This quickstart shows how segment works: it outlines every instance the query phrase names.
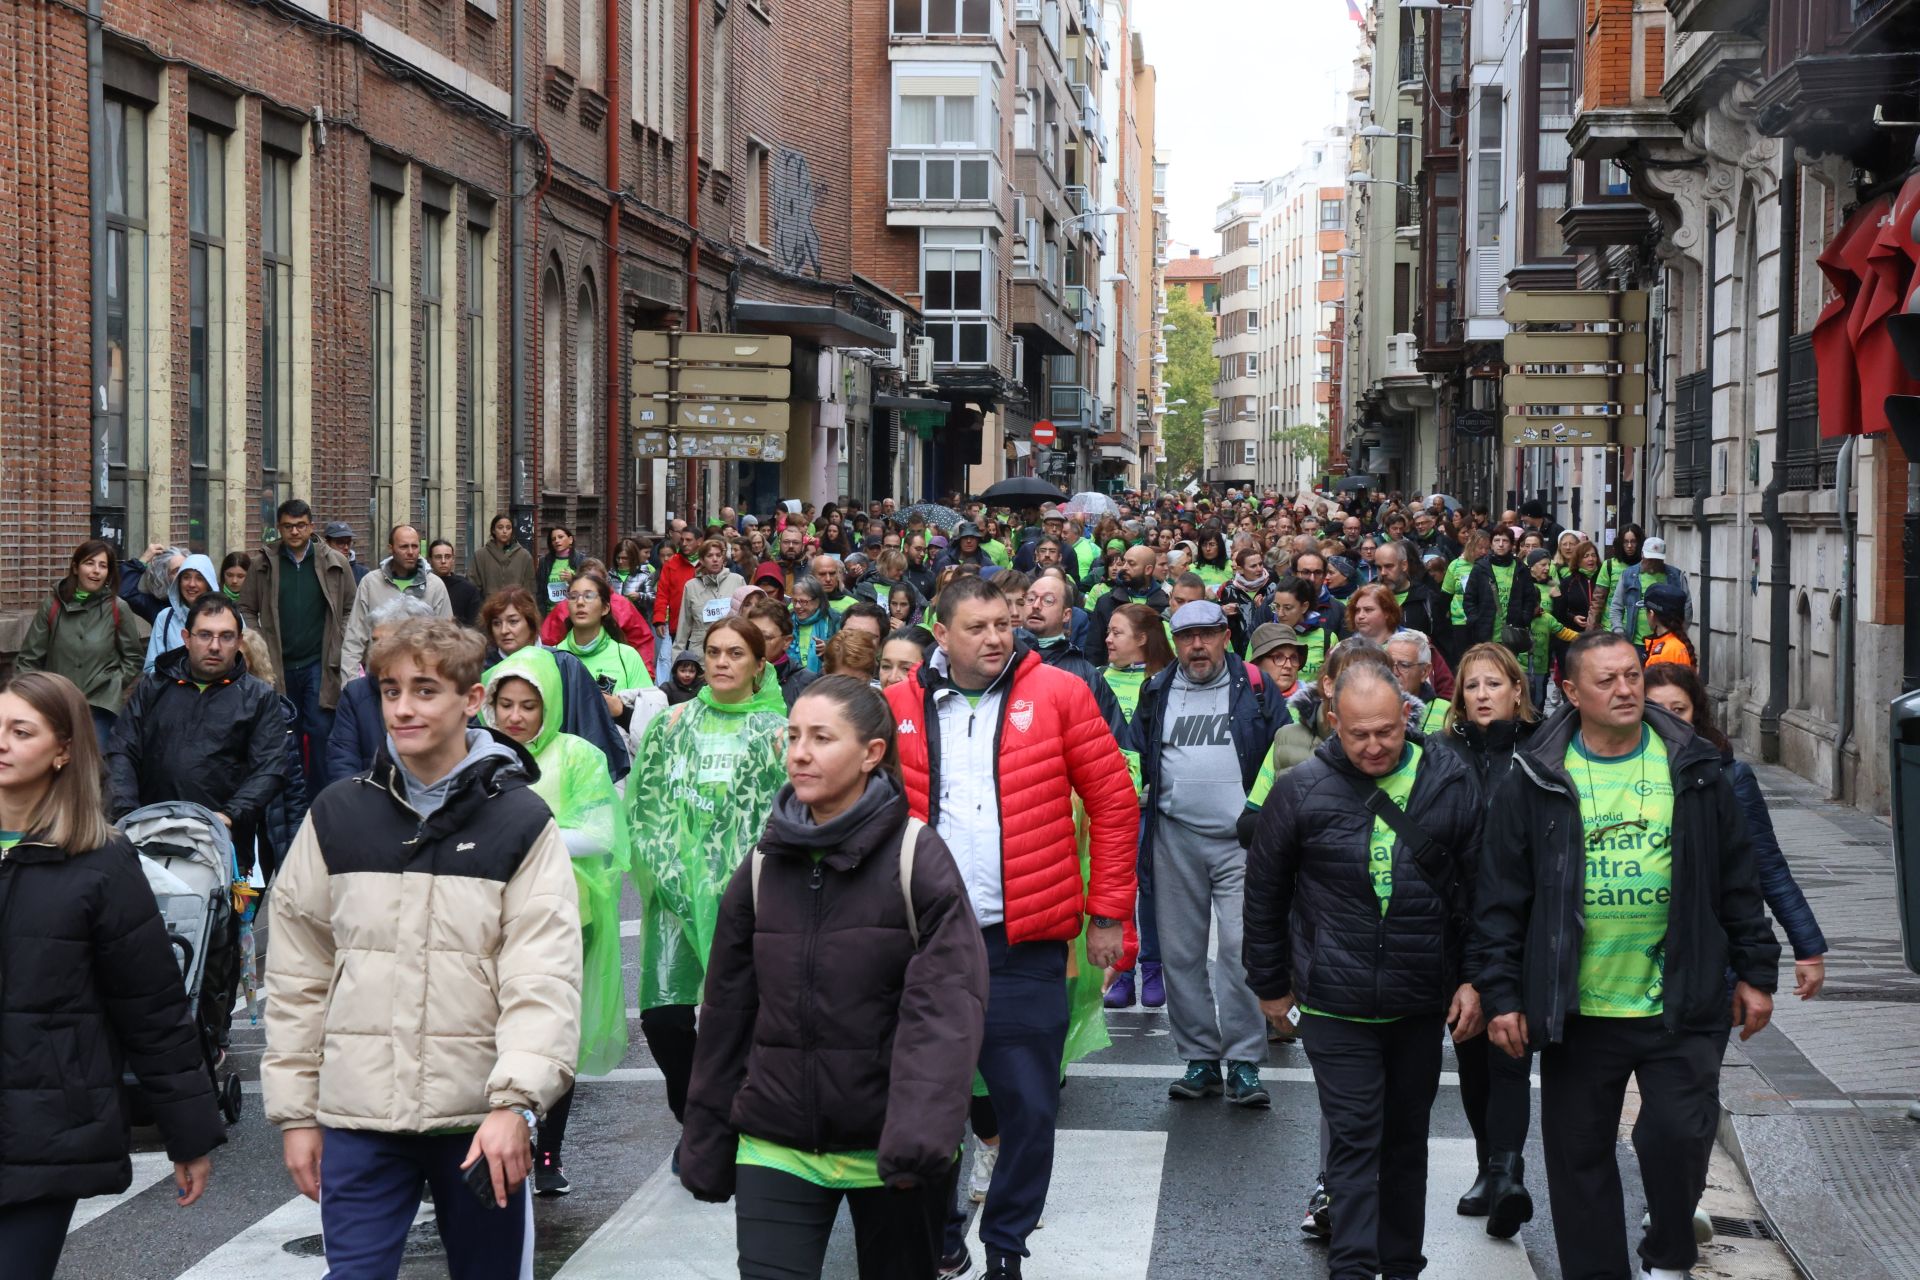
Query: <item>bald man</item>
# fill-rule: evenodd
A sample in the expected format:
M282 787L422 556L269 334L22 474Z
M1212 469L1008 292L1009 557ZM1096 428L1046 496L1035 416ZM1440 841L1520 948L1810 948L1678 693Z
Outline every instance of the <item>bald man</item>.
M1110 590L1098 601L1089 625L1084 648L1086 660L1097 668L1108 664L1106 634L1114 610L1124 604L1141 603L1164 615L1170 605L1167 595L1155 579L1157 552L1148 546L1132 546L1125 552L1122 563L1110 584Z

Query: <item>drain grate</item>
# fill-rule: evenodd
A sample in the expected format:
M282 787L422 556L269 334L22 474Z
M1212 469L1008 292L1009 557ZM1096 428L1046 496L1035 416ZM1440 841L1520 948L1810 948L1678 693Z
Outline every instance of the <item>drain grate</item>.
M1769 1225L1763 1220L1751 1218L1738 1218L1712 1214L1713 1231L1716 1238L1733 1238L1763 1240L1775 1240L1776 1236Z

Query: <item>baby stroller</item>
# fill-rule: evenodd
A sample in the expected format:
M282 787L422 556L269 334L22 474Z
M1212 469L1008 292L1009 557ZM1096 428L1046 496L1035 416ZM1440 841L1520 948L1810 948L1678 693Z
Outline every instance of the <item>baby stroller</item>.
M124 817L119 829L136 847L180 967L207 1066L223 1116L230 1125L240 1118L243 1093L238 1074L228 1072L223 1081L218 1070L219 1049L207 1019L201 1016L202 987L211 962L232 960L224 953L232 947L233 885L239 867L227 827L214 812L191 802L166 802L142 807ZM132 1076L128 1074L130 1112L136 1123L146 1123L148 1112ZM214 998L231 998L216 992Z

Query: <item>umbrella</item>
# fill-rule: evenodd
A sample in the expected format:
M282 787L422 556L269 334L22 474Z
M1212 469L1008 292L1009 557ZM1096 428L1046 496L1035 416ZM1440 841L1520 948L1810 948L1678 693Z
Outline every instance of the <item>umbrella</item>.
M1461 509L1462 503L1457 499L1449 495L1441 494L1433 494L1428 498L1429 504L1433 498L1439 498L1448 512L1455 512Z
M1348 475L1339 480L1332 491L1338 493L1354 491L1365 491L1371 487L1374 478L1368 475Z
M950 534L964 520L961 515L949 507L933 503L919 503L898 511L896 517L902 524L917 514L924 518L926 522Z
M1110 515L1118 516L1119 510L1118 506L1109 495L1091 491L1083 491L1072 496L1062 509L1064 514L1098 518Z
M1049 483L1032 476L1021 476L1007 479L993 485L979 496L981 501L987 503L1003 503L1015 506L1036 506L1044 502L1065 502L1066 495Z

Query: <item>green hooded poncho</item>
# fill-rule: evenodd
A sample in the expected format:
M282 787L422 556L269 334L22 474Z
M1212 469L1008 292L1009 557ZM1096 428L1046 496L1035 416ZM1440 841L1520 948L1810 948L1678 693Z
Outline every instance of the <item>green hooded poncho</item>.
M578 893L583 939L581 1034L578 1069L581 1074L602 1074L620 1063L627 1049L627 1024L619 913L620 882L629 865L628 830L604 752L585 739L561 732L563 697L560 673L551 653L535 645L516 652L485 672L483 714L488 724L497 726L492 704L500 684L508 678L522 679L537 691L544 707L541 728L526 747L538 767L540 776L531 789L546 802L570 851Z
M718 703L710 689L656 717L645 730L628 783L629 820L634 852L634 880L644 902L639 1008L699 1003L721 897L735 869L760 837L785 774L786 705L777 679L769 667L753 697L739 704Z

